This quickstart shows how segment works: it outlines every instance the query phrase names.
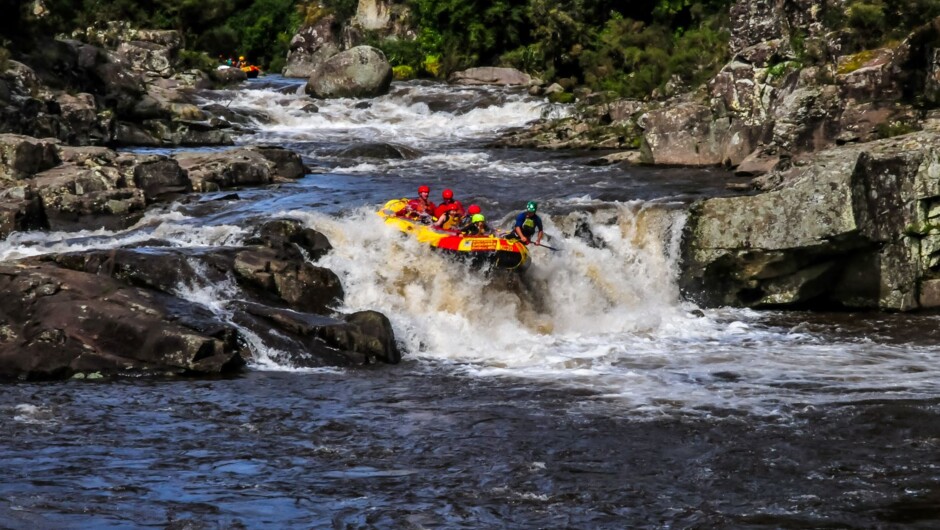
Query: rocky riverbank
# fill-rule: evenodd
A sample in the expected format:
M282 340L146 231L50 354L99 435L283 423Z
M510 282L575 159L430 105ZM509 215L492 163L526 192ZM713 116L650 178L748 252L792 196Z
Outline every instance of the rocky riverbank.
M107 251L53 254L3 263L0 273L0 295L9 301L0 311L0 378L36 379L119 374L205 374L235 371L251 360L243 330L248 330L286 352L297 352L290 361L298 366L343 365L398 361L400 356L387 318L371 311L339 316L331 309L343 299L340 281L331 271L309 264L332 247L323 235L290 220L274 220L258 226L243 246L185 250L140 245ZM139 221L148 207L189 193L274 184L300 178L306 173L299 156L281 148L251 147L211 153L180 153L172 157L119 153L103 147L73 147L17 135L0 135L0 227L3 238L13 231L33 230L126 229ZM206 308L178 297L179 286L234 281L243 293L233 320L225 322Z
M400 355L388 319L376 312L334 313L344 294L336 274L310 263L332 247L323 235L292 220L273 220L253 228L253 235L242 246L183 250L143 244L113 250L47 254L3 263L0 267L0 295L11 301L0 308L0 379L40 379L142 374L210 374L237 371L251 361L249 333L293 358L282 360L296 366L349 365L399 361ZM0 239L20 231L124 230L135 226L152 206L181 198L187 194L280 184L303 177L307 171L298 154L276 147L251 147L219 151L177 152L172 156L118 152L113 146L215 146L232 144L231 134L239 132L250 117L218 104L198 104L197 91L245 80L245 73L235 67L207 73L179 68L180 35L176 32L139 30L112 23L105 30L90 30L78 40L49 40L47 48L20 61L10 60L0 76L0 151ZM232 281L241 293L234 316L225 319L179 295L180 286Z
M732 7L731 61L705 86L661 101L603 100L601 93L584 97L576 116L546 121L503 138L498 145L555 148L598 148L623 150L597 162L692 166L726 166L742 176L754 176L747 196L704 200L693 207L684 242L683 284L687 295L705 304L763 307L834 307L909 311L937 307L936 201L938 124L940 97L940 19L927 22L904 39L879 49L841 55L841 34L826 32L818 0L738 2ZM805 65L810 48L816 56L811 65Z

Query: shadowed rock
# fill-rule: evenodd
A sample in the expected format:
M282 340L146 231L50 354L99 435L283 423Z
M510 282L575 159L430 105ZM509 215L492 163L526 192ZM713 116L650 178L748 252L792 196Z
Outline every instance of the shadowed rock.
M421 152L415 149L405 146L391 143L379 142L354 145L344 149L337 154L337 156L347 158L365 158L388 159L415 159L421 156Z
M161 304L189 289L202 289L218 284L237 286L239 290L235 300L218 300L218 304L229 309L232 321L251 330L268 346L285 352L279 361L300 366L355 365L377 362L398 363L401 357L390 324L384 315L369 311L346 315L336 314L332 308L342 302L343 292L338 278L330 270L312 265L307 259L320 256L331 247L325 237L294 220L269 221L258 230L258 234L247 247L200 249L144 248L103 250L48 255L27 260L31 265L39 263L44 267L55 266L103 278L146 292L159 293Z
M234 327L217 322L207 310L183 300L129 286L108 277L60 268L48 263L0 264L0 295L7 301L0 310L0 378L33 380L70 377L79 373L96 373L106 375L143 373L156 374L206 374L232 371L244 365L242 346Z
M760 307L765 306L804 307L809 304L905 311L940 306L940 233L940 160L938 132L922 132L860 145L849 145L818 153L812 162L770 174L770 181L780 182L774 190L754 196L706 199L694 208L686 226L682 281L685 291L705 303Z

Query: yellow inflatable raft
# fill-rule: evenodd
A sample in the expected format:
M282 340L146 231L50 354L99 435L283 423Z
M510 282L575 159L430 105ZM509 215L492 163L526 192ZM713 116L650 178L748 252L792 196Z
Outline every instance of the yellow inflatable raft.
M516 270L523 270L529 266L529 256L527 247L516 239L506 239L498 235L478 236L464 236L453 230L446 230L422 223L418 220L398 215L407 205L408 199L395 199L389 201L376 213L384 218L386 223L432 247L452 253L457 256L468 258L476 262L493 264L496 268Z

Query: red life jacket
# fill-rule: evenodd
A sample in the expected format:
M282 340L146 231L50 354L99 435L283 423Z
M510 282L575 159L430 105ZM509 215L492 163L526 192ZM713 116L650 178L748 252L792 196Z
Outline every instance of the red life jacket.
M405 211L416 212L419 214L424 213L430 214L435 211L435 207L434 203L429 200L425 201L419 198L417 199L413 199L408 202L408 205Z
M457 213L455 214L459 217L464 214L464 210L462 204L458 201L452 201L447 203L443 203L436 208L434 212L434 217L439 218L447 212L451 211Z

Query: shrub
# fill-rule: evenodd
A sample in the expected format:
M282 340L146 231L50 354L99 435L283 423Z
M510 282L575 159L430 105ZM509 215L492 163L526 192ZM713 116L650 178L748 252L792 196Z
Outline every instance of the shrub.
M575 94L568 92L555 92L548 95L548 100L553 103L569 104L575 102Z
M179 52L178 58L181 69L196 69L208 72L216 68L218 62L211 58L206 52L194 51L184 49Z
M898 121L892 121L894 122L881 123L876 126L876 133L880 139L903 135L910 133L916 130L911 124Z
M867 32L874 31L879 33L883 33L885 26L885 7L883 3L879 1L873 2L856 2L849 5L847 9L847 18L849 26L857 30Z
M783 62L777 63L768 67L767 74L772 78L780 78L792 71L797 70L802 66L798 61L785 61Z
M394 79L399 80L407 80L415 78L415 73L414 69L410 66L406 65L393 66L392 71Z
M9 51L4 47L0 47L0 72L5 72L9 67L9 62L11 55Z

